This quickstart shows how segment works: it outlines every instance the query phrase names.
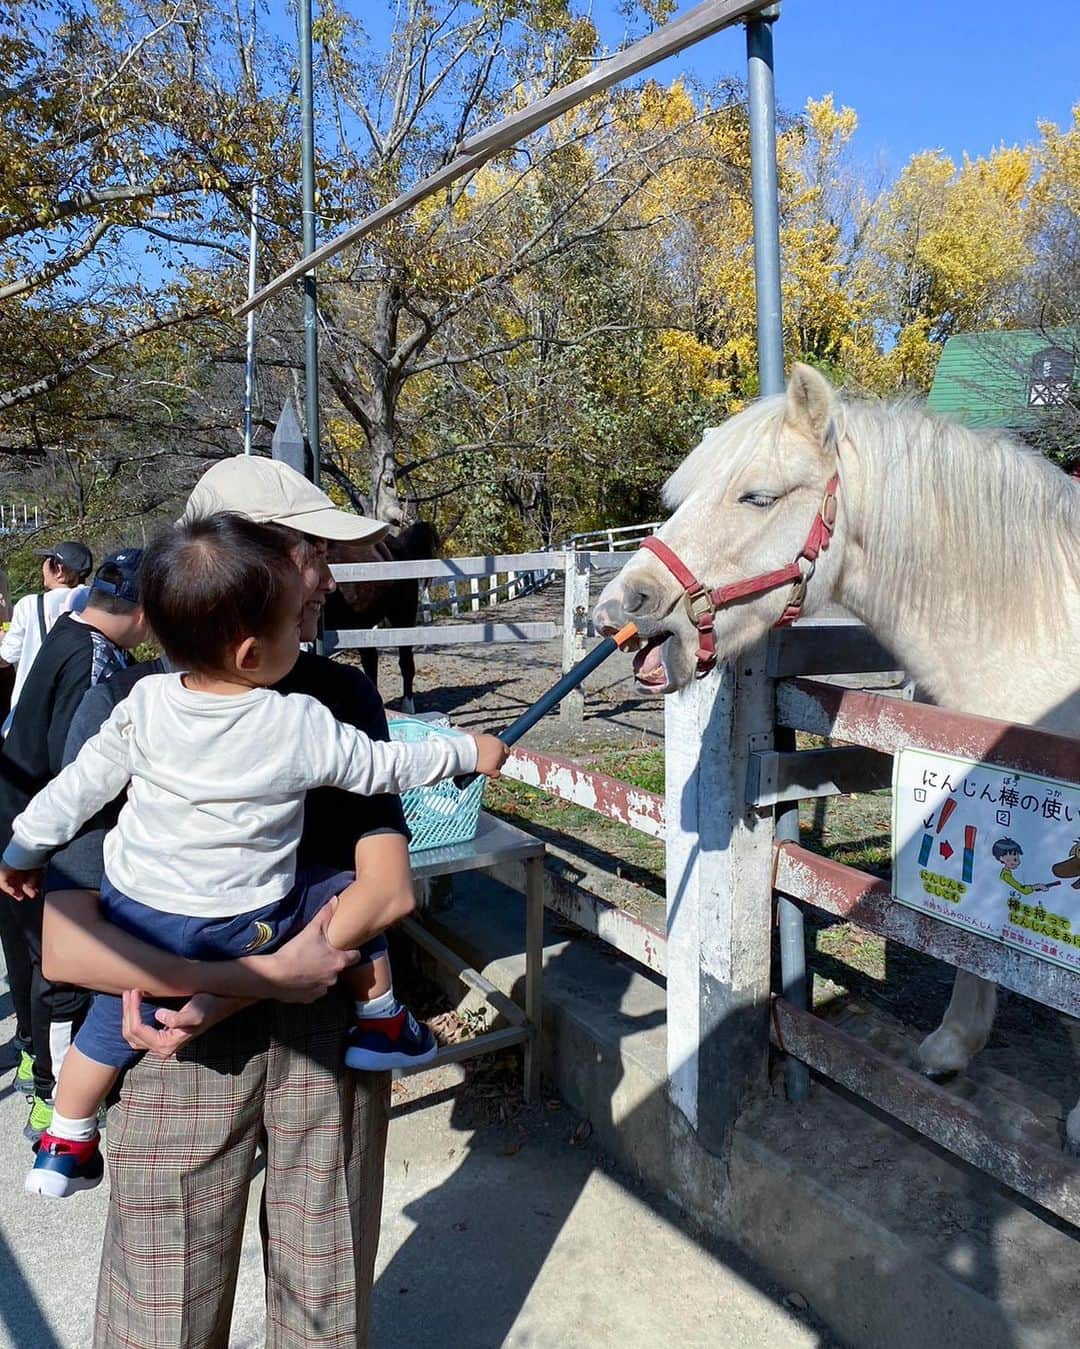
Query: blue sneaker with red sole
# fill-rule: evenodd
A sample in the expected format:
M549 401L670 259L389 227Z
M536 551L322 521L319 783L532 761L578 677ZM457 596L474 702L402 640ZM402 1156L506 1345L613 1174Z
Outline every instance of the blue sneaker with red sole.
M105 1170L97 1134L93 1139L79 1142L58 1138L46 1130L36 1146L36 1160L25 1181L25 1192L55 1198L66 1198L77 1192L94 1188L101 1182Z
M420 1066L433 1060L438 1050L437 1042L429 1027L417 1021L408 1008L401 1006L397 1013L387 1017L358 1019L349 1032L345 1060L346 1066L358 1070L375 1072Z

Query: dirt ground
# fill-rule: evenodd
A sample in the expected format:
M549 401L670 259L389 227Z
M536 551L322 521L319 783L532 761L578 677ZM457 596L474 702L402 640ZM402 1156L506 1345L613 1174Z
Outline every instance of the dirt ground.
M908 1051L938 1023L947 1002L954 971L940 963L843 922L809 914L806 922L816 1008L853 1028L852 1019L868 1012L908 1038ZM598 894L664 928L664 844L584 810L511 783L490 789L487 806L543 836L549 847L550 863ZM561 668L561 642L419 649L416 653L416 710L444 712L461 726L497 731L511 722L558 678ZM616 655L587 681L584 721L570 729L555 711L530 732L523 744L625 777L613 764L639 756L653 765L663 741L663 702L636 691L627 658ZM978 1060L983 1071L1003 1074L1039 1094L1048 1093L1059 1105L1039 1099L1044 1117L1049 1110L1058 1128L1080 1089L1080 1023L1004 991L990 1044ZM889 791L806 803L800 816L804 843L843 862L887 877L891 803ZM558 583L544 592L456 621L472 623L490 613L493 622L562 620L562 589ZM383 653L379 684L390 710L400 708L401 682L394 653Z

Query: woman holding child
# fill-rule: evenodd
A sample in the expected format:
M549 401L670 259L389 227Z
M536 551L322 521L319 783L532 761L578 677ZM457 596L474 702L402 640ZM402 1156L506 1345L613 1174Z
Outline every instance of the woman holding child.
M227 1341L248 1189L257 1145L262 1141L267 1160L263 1210L267 1287L267 1345L365 1345L379 1216L388 1091L385 1074L352 1076L341 1067L357 1011L339 987L307 1006L279 1001L315 997L356 959L343 947L371 940L413 905L404 822L396 796L352 794L405 781L356 767L356 749L385 764L386 720L374 689L358 671L303 653L287 674L258 684L256 701L299 692L321 704L320 712L292 727L293 745L267 742L265 754L278 767L327 757L326 745L296 741L324 739L326 712L364 734L346 733L348 763L313 779L353 787L321 786L310 794L298 851L298 866L350 872L330 889L350 894L336 913L323 910L300 935L270 955L253 954L233 960L195 960L173 955L103 920L94 900L78 892L49 895L44 957L49 976L125 994L124 1030L129 1042L179 1058L146 1057L128 1073L107 1135L112 1187L98 1298L95 1346L219 1346ZM262 640L286 648L314 637L322 602L333 585L325 561L326 538L373 538L382 526L335 509L327 497L285 466L263 459L235 459L211 468L192 494L185 520L227 511L295 531L289 552L302 584L283 582L291 615ZM139 680L136 669L98 686L74 725L69 760ZM53 859L62 883L101 886L100 830ZM160 1012L163 1029L142 1024L136 987L161 998L196 994L177 1012ZM216 696L203 677L162 676L179 701ZM258 775L258 745L251 743L243 761L222 765L224 797L232 779ZM38 829L8 861L39 862L33 846L58 842L56 831ZM247 634L231 645L225 672L243 672ZM170 838L161 837L157 880L170 863ZM222 704L255 696L250 686L235 695L218 688ZM271 890L287 892L287 864ZM490 747L491 766L497 768L502 751ZM237 1012L238 1000L266 999ZM125 867L110 849L110 871ZM69 768L68 787L81 776Z

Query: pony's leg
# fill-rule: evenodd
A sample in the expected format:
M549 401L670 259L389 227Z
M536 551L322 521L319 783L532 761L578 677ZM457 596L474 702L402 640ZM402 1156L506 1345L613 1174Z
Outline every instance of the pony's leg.
M1066 1151L1080 1161L1080 1100L1066 1118Z
M942 1077L965 1070L972 1056L984 1047L990 1035L996 1010L997 990L996 985L964 970L958 969L950 1002L940 1026L923 1041L918 1050L918 1057L924 1072L931 1077Z
M402 709L406 714L413 714L415 710L413 691L415 675L415 662L413 648L403 645L399 650L399 663L403 686Z
M378 648L361 648L360 653L362 666L365 673L377 688L379 655Z

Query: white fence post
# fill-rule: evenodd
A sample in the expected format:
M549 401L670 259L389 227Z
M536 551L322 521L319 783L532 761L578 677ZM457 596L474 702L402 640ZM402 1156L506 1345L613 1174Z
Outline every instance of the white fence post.
M563 621L562 673L566 673L585 655L588 624L591 559L588 553L568 550L564 555L564 575L565 579ZM560 718L565 723L576 725L582 722L584 714L584 691L581 685L564 697L560 705Z
M431 600L430 585L426 582L422 582L420 590L420 598L421 620L422 624L430 624L432 621L432 604Z
M480 607L480 588L479 577L474 576L470 578L469 586L470 592L470 611L474 613L479 611Z
M458 584L456 579L451 578L448 583L448 591L449 595L451 616L456 617L460 616L460 610L458 590Z
M748 753L772 746L774 705L772 681L766 676L764 643L733 665L694 683L665 701L668 936L668 1066L671 1097L711 1151L723 1155L736 1117L767 1084L773 853L772 811L750 812L746 803Z

